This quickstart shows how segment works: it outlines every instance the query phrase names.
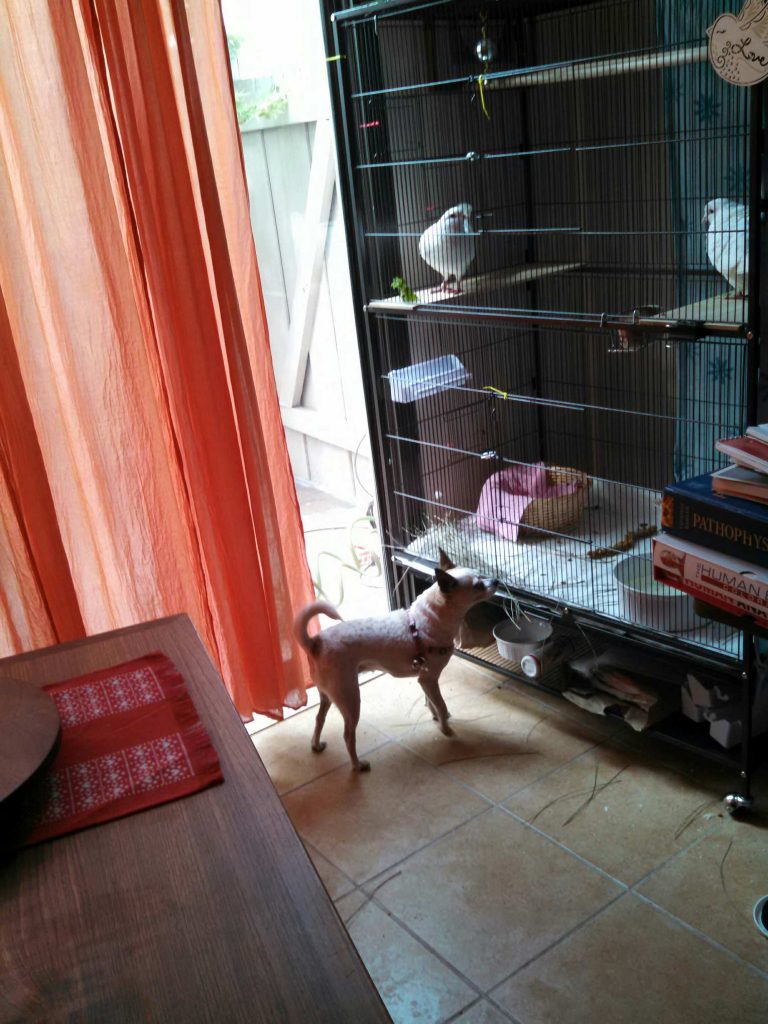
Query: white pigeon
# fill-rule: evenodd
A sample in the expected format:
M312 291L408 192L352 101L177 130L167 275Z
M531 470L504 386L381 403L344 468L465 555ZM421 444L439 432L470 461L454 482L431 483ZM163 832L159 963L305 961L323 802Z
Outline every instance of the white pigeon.
M426 263L441 275L442 280L437 289L457 294L461 292L460 283L475 255L475 241L470 222L472 215L472 207L465 202L449 209L433 224L423 232L419 241L419 253Z
M717 271L722 275L736 291L728 298L743 298L747 293L749 262L748 250L749 244L749 235L746 208L740 203L724 198L718 198L707 202L702 220L707 229L706 246L708 258Z

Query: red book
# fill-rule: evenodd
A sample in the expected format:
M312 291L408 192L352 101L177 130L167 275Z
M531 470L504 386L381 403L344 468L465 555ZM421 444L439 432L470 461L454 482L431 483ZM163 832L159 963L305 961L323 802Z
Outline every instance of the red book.
M768 445L753 437L745 435L739 437L719 440L715 444L715 448L730 458L732 462L749 469L768 474Z

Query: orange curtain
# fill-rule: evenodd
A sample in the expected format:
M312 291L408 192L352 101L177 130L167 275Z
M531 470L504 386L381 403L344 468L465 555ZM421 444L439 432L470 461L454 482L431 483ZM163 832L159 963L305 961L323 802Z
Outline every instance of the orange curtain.
M8 0L0 6L0 321L0 643L7 654L181 611L189 613L220 667L240 714L281 712L304 704L308 667L290 632L293 612L313 596L270 358L221 13L216 0Z

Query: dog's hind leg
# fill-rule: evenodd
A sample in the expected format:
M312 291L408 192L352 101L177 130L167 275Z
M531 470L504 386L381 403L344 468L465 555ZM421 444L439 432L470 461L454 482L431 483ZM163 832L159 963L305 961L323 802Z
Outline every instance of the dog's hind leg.
M442 733L447 736L454 736L453 731L448 724L450 714L440 691L438 678L430 676L419 676L418 681L424 691L428 705L432 711Z
M355 675L354 687L351 692L347 686L345 690L345 698L344 706L337 705L342 714L344 722L344 738L354 771L363 772L369 770L370 766L369 762L359 759L356 750L356 730L360 715L360 699L359 686Z
M321 741L320 737L331 702L329 697L321 691L318 691L320 696L320 702L316 718L315 727L311 743L311 749L315 752L322 752L326 747L325 741Z

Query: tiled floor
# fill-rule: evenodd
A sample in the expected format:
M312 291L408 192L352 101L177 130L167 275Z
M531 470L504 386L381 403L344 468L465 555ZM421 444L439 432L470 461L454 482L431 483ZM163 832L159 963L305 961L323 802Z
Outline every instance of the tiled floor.
M596 1024L766 1024L768 1020L768 942L752 924L752 904L768 890L768 813L737 820L724 813L720 797L733 786L733 774L633 733L454 657L444 675L443 691L453 715L455 738L442 737L427 714L416 681L379 676L363 685L358 749L372 762L370 774L350 772L335 708L329 713L324 754L311 753L312 708L254 734L254 741L314 861L395 1021L542 1024L553 1022ZM768 812L768 784L761 778L763 808Z

